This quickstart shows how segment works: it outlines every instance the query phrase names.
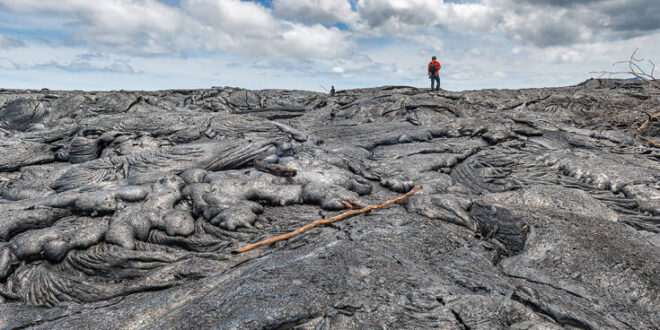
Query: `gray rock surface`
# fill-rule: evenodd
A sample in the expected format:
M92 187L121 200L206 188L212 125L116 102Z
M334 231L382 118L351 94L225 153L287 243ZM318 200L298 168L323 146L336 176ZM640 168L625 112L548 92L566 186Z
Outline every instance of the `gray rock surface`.
M648 144L660 130L660 123L653 121L638 129L660 102L635 81L591 80L577 86L545 89L435 92L400 86L340 91L333 97L311 92L278 90L250 91L234 88L140 92L0 91L0 329L537 329L660 329L660 150ZM289 241L244 254L233 254L239 246L294 229L317 218L338 213L350 202L357 205L375 204L410 190L416 184L425 188L401 207L387 209L314 230Z

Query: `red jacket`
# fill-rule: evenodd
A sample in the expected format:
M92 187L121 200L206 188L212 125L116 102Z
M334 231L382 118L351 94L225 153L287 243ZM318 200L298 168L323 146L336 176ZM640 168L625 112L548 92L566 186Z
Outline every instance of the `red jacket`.
M428 72L429 74L433 74L434 76L438 76L442 66L440 62L436 60L432 60L428 65Z

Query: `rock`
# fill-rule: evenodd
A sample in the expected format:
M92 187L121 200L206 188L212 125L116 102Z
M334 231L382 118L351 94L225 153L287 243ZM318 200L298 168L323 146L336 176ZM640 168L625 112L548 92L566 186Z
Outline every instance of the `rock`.
M255 91L221 87L205 90L134 92L0 91L0 320L0 328L69 329L77 328L220 329L660 329L660 152L646 142L658 132L650 123L641 136L635 129L646 119L645 110L660 107L658 98L639 97L637 85L615 80L590 80L575 87L430 93L412 87L396 86L341 91L334 97L312 92L277 90ZM419 186L424 189L404 204L306 232L288 241L243 254L234 254L237 248L351 208L380 203Z

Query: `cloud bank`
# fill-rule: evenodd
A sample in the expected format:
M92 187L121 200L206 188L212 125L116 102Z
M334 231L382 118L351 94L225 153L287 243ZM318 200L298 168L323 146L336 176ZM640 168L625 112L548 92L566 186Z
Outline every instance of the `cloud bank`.
M452 88L506 87L576 82L588 76L586 69L607 69L609 64L623 58L640 45L647 54L653 54L660 45L660 2L656 0L291 0L246 1L236 0L56 0L0 0L0 70L6 72L0 83L10 86L18 81L30 85L29 77L41 71L57 80L78 73L97 73L100 78L89 85L118 85L120 79L139 88L166 86L161 79L183 85L240 84L255 88L272 86L317 89L321 83L335 82L352 87L393 83L426 85L423 68L430 55L437 54L446 64L445 82ZM84 54L99 53L103 59L83 59ZM173 64L190 68L183 76Z

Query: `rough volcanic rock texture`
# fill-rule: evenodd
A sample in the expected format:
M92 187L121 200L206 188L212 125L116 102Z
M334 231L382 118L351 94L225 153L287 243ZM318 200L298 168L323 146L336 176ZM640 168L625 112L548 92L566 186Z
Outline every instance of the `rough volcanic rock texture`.
M229 88L151 92L112 92L0 91L0 329L465 329L660 329L660 151L651 144L660 127L647 113L660 111L660 100L637 82L592 80L573 87L545 89L433 92L407 87L339 91L335 97L310 92L277 90L251 91ZM404 205L358 217L246 254L233 254L237 247L286 231L354 205L374 204L410 190L417 184L424 188Z

